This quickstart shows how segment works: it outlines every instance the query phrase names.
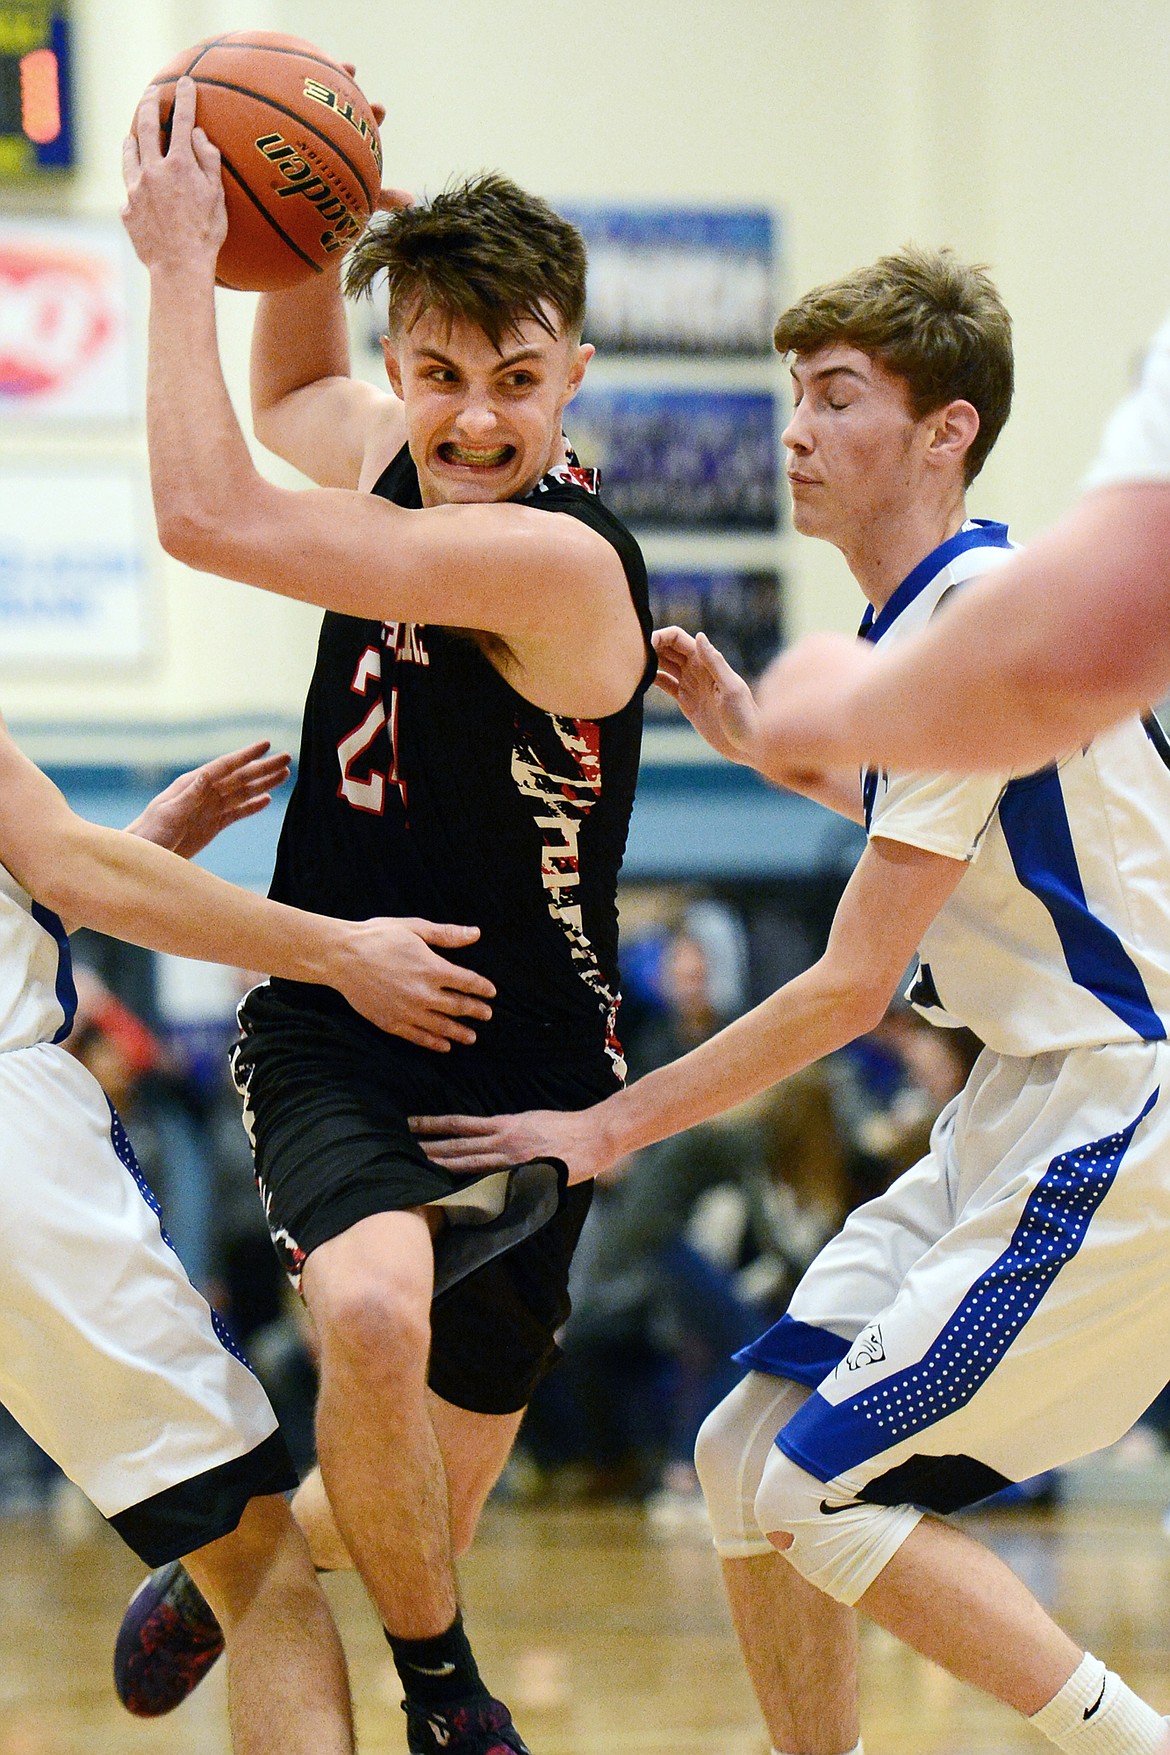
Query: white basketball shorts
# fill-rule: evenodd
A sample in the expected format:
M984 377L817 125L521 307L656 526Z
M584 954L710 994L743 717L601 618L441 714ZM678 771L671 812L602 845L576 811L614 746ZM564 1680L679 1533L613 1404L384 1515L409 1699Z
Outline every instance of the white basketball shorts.
M150 1566L188 1552L234 1529L250 1497L293 1487L296 1480L267 1397L190 1282L166 1238L119 1121L95 1080L60 1047L45 1044L0 1053L0 1400Z
M1170 1269L1170 1046L1135 1042L1020 1059L983 1052L964 1091L938 1118L928 1155L880 1197L855 1211L810 1267L782 1320L737 1357L755 1370L804 1382L815 1390L775 1440L789 1458L829 1487L826 1498L951 1510L1111 1443L1126 1432L1166 1383Z

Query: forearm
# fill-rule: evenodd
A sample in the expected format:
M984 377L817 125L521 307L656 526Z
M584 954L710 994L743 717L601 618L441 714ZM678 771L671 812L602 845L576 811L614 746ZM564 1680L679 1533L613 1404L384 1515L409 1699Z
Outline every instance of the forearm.
M160 539L169 550L183 550L202 536L233 525L249 498L267 487L256 472L224 381L218 348L214 298L214 261L206 260L152 270L148 357L147 424L153 496Z
M875 1026L884 1012L889 994L863 989L846 972L824 959L689 1054L643 1077L592 1112L605 1132L608 1156L616 1158L708 1120L759 1093Z
M839 770L809 770L787 771L773 776L763 764L758 770L764 778L813 801L854 822L862 823L864 819L861 796L860 771L858 767L846 767Z
M336 987L353 954L348 944L348 926L278 904L227 883L199 867L137 837L92 825L69 813L52 838L51 854L34 844L11 863L13 874L38 901L70 921L155 950L207 961L261 969L266 973Z

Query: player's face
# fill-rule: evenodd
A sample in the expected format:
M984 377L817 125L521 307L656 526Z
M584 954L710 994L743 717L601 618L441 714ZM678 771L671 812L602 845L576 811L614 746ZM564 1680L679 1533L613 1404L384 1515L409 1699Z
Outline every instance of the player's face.
M412 326L384 342L390 384L404 402L409 447L418 471L424 505L508 500L525 495L551 466L564 460L561 413L579 386L593 349L527 318L504 336L498 349L475 323L425 311Z
M796 359L791 371L795 410L781 437L787 452L786 471L792 498L794 527L802 533L827 540L849 552L870 532L879 529L914 501L919 491L919 467L923 446L923 424L911 414L904 381L855 346L835 344Z

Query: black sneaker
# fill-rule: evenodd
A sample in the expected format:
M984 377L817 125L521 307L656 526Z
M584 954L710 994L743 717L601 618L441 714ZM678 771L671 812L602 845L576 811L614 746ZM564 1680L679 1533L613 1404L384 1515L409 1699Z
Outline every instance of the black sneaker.
M481 1697L470 1702L429 1709L405 1700L402 1706L407 1715L408 1749L411 1755L531 1755L513 1723L509 1710L502 1702L490 1697Z
M121 1703L134 1715L150 1717L166 1714L179 1705L196 1687L224 1650L224 1636L215 1615L179 1560L158 1568L146 1579L129 1602L114 1647L114 1685Z

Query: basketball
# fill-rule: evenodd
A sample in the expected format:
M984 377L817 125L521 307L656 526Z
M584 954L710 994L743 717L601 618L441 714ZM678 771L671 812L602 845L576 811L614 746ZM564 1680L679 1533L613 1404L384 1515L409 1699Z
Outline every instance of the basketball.
M196 121L221 153L229 232L217 259L217 283L240 290L269 291L293 286L319 273L357 239L377 199L381 181L381 149L376 121L368 101L343 67L310 43L278 32L236 32L206 39L173 58L151 81L160 88L164 140L168 135L176 82L188 74L197 85Z

